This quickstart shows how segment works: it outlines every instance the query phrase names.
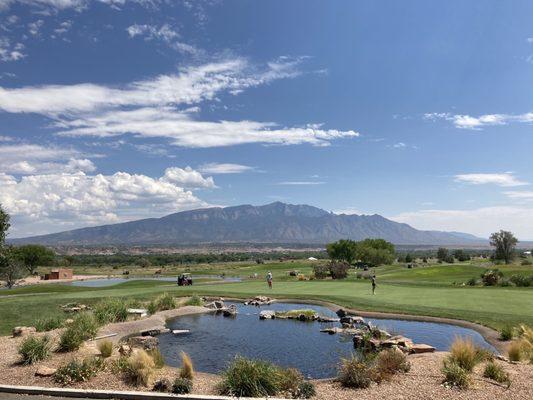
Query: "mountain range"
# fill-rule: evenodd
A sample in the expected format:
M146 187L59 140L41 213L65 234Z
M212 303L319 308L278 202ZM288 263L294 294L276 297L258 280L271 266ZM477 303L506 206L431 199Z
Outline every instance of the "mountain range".
M223 208L217 207L192 210L175 213L159 218L151 218L122 223L85 228L38 236L9 240L15 244L23 244L32 243L48 245L166 245L216 243L308 243L323 244L343 238L358 240L369 238L383 238L395 244L414 245L438 245L471 244L486 242L485 240L466 233L417 230L409 225L392 221L379 215L356 215L336 214L308 205L294 205L276 202L261 206L243 205Z

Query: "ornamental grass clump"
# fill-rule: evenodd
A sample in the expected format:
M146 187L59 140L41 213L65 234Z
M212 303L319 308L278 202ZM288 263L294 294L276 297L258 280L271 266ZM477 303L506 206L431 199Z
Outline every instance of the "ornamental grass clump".
M511 342L508 348L508 353L510 361L529 361L529 363L533 363L533 328L524 325L520 325L517 329L517 338Z
M223 374L223 380L219 387L221 394L226 395L240 397L256 397L275 396L280 390L279 367L267 361L259 360L253 360L237 356Z
M467 337L467 338L456 337L450 348L450 354L448 357L450 361L452 361L467 372L471 372L475 366L488 357L488 353L475 345L471 338Z
M96 319L92 313L82 313L77 315L73 322L65 329L61 336L58 350L62 352L68 352L78 350L85 340L95 337L99 327L99 325Z
M405 373L409 371L411 367L410 363L407 361L407 357L405 355L401 350L388 349L382 351L376 356L375 363L375 370L381 379L387 380L393 375L399 372Z
M341 359L341 364L339 368L338 381L345 387L358 389L363 388L368 388L372 382L373 372L368 358L360 353L354 353L350 357Z
M181 377L177 377L174 381L173 385L172 386L172 393L177 394L187 394L191 392L193 387L193 384L191 379Z
M195 294L193 294L190 298L185 301L184 305L187 306L203 306L204 304L204 303L201 297Z
M485 378L491 379L499 383L506 384L509 388L511 381L508 373L504 371L504 369L493 361L489 361L486 365L483 374Z
M444 374L444 379L443 384L449 387L454 387L460 389L466 389L470 386L471 380L470 373L459 365L458 363L450 359L445 359L443 363L442 373Z
M123 371L124 377L127 382L136 386L148 386L153 375L155 366L155 363L152 357L144 350L138 350L133 353L121 367Z
M164 367L165 363L164 359L159 349L155 348L147 351L148 353L152 358L153 359L155 368L160 369Z
M111 356L113 352L113 344L111 341L107 340L102 340L104 341L99 342L97 347L99 351L102 358L107 358Z
M500 334L500 340L505 341L507 341L513 339L514 335L514 328L510 325L506 325L501 329Z
M18 352L21 357L22 364L27 365L33 364L39 361L42 361L50 356L51 346L50 338L47 336L40 338L36 336L29 336L22 342L18 349Z
M123 322L127 320L128 316L128 303L121 299L115 298L108 298L97 303L94 307L94 315L99 324L103 325L104 324L118 322Z
M37 320L35 324L36 331L39 332L45 332L61 328L62 327L64 322L62 318L58 317L48 317L50 318L45 318Z
M194 377L194 369L192 361L188 354L182 351L181 354L182 366L179 371L179 377L191 380L192 381Z
M58 368L54 375L55 382L64 385L80 382L85 382L96 376L104 367L104 363L102 359L97 357L88 357L81 361L75 359L64 365Z
M175 309L177 306L175 299L172 295L168 293L164 293L152 301L148 304L147 309L149 314L154 314L159 311Z

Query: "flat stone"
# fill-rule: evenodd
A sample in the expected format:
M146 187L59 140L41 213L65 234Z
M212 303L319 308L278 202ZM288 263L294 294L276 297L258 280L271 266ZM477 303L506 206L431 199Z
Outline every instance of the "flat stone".
M172 333L176 335L181 334L189 333L191 331L187 329L185 330L172 330Z
M327 333L333 335L331 334L343 333L344 331L342 328L334 327L330 328L321 329L320 332Z
M44 377L49 377L55 374L57 370L58 369L54 368L43 366L41 366L36 370L35 375L35 376Z
M122 356L128 356L132 353L132 349L131 346L123 344L119 347L119 354Z
M435 352L436 349L433 347L429 345L423 344L414 344L409 347L410 348L410 352L415 354L426 353Z
M339 322L340 320L340 318L336 318L323 316L318 316L317 320L319 321L317 322L332 323Z
M153 328L141 332L141 336L156 336L163 333L167 333L171 331L170 330L166 328Z

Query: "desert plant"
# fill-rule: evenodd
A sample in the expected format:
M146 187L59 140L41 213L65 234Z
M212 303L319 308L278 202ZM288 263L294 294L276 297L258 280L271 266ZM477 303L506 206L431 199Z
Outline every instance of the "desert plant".
M477 284L477 278L473 277L474 278L470 278L467 282L466 281L467 285L472 286L476 286Z
M375 368L376 372L380 375L381 379L386 379L390 376L398 372L407 372L410 370L411 366L403 352L399 350L388 349L380 352L377 356L375 360Z
M449 359L445 359L443 365L442 372L445 377L443 383L446 385L459 388L460 389L466 389L469 387L471 379L468 371L462 368L458 363L454 361Z
M279 372L279 379L280 391L288 394L293 397L297 395L298 390L299 386L304 380L303 376L297 369L291 368L281 369Z
M259 397L276 395L280 391L279 368L270 362L261 360L253 360L237 356L229 366L223 373L223 380L219 387L221 394L240 397Z
M148 314L152 315L156 313L158 310L158 306L154 299L153 300L149 302L147 306L147 310Z
M332 262L329 266L330 272L332 279L343 279L347 278L350 266L348 263L340 262Z
M164 378L155 382L154 387L153 385L152 391L161 392L171 392L173 387L172 383L168 379Z
M103 358L107 358L111 356L113 351L113 343L108 340L104 340L98 343L98 349L100 353L100 354Z
M124 377L127 382L137 386L143 385L147 387L152 376L155 365L153 358L144 350L141 349L134 352L127 360L123 368Z
M365 388L369 387L372 381L372 372L367 358L361 354L355 353L350 357L341 359L341 364L339 370L338 379L342 386L352 388Z
M304 399L308 399L316 395L316 391L315 387L313 383L308 381L304 381L299 384L297 394L293 396L296 398Z
M325 279L329 274L329 266L325 265L314 265L313 268L313 273L316 279Z
M460 367L468 372L472 371L475 366L487 357L487 353L474 344L471 338L467 337L467 338L456 337L450 348L449 360L455 363Z
M60 328L63 326L63 319L59 317L48 317L50 318L45 318L37 320L35 324L35 329L36 327L37 332L45 332Z
M54 375L54 381L60 384L65 385L77 382L85 382L97 375L98 372L104 368L103 360L97 357L90 357L80 361L75 359L64 365L58 368Z
M177 377L174 381L173 385L172 386L172 393L177 394L187 394L191 392L192 390L193 384L191 379L181 377Z
M194 377L194 370L192 361L188 354L182 351L181 354L182 363L182 367L180 368L179 375L181 378L185 378L191 380L191 382Z
M503 277L503 273L498 269L493 269L495 270L488 270L484 272L481 276L484 285L487 286L493 286L498 285L498 284Z
M513 327L509 325L506 325L501 329L500 334L500 340L505 341L511 340L513 338L514 334L514 329Z
M18 349L18 352L21 357L22 363L26 365L29 365L45 359L49 357L51 348L50 340L48 336L45 336L41 338L34 336L29 336L22 342Z
M518 339L511 342L508 347L508 354L509 360L514 361L520 361L522 357L522 352L523 342L519 339Z
M148 353L152 358L153 359L155 368L159 369L164 367L165 363L165 361L159 349L155 348L147 351Z
M184 305L189 306L203 306L204 303L201 297L195 294L193 294L184 304Z
M122 322L127 320L128 314L128 303L120 299L114 298L108 298L97 303L94 308L94 315L99 324L103 324L115 322Z
M509 387L511 382L509 376L500 365L497 364L493 361L491 361L486 364L483 374L484 377L491 379L499 383L505 384Z
M147 309L150 314L153 314L159 311L174 309L177 307L175 299L172 295L168 293L164 293L153 300L148 304Z
M59 351L66 352L77 350L85 340L92 338L96 335L99 326L96 319L92 313L80 313L61 335L59 346Z
M509 279L515 286L520 287L528 287L533 286L533 275L528 276L521 274L513 274Z

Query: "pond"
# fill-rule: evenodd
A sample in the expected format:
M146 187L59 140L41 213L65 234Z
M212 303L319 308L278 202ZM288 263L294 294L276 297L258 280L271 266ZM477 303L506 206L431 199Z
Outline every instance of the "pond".
M168 333L159 336L161 351L168 365L180 367L180 352L184 351L190 355L197 370L203 372L220 373L236 355L268 360L285 367L293 367L298 369L308 378L325 378L335 376L340 357L350 355L353 350L353 345L350 336L322 334L320 329L338 324L275 319L271 320L259 320L258 313L266 309L280 311L295 309L313 309L326 316L336 316L332 311L324 307L314 305L293 303L277 303L259 308L235 302L238 309L237 318L229 318L213 314L204 314L179 317L168 322L168 327L172 330L177 329L190 330L190 333L175 335ZM471 337L476 344L496 352L494 348L484 340L480 334L473 330L448 324L433 323L402 320L364 318L381 328L395 334L401 334L411 339L416 343L425 343L433 346L438 350L448 350L449 346L456 336Z
M113 277L93 279L89 279L74 281L65 284L80 287L104 287L135 280L151 280L171 282L177 283L178 276L163 276L159 277L149 276L132 276L130 277ZM242 280L237 277L222 277L218 275L192 275L193 282L198 279L207 280L220 280L226 282L239 282Z

